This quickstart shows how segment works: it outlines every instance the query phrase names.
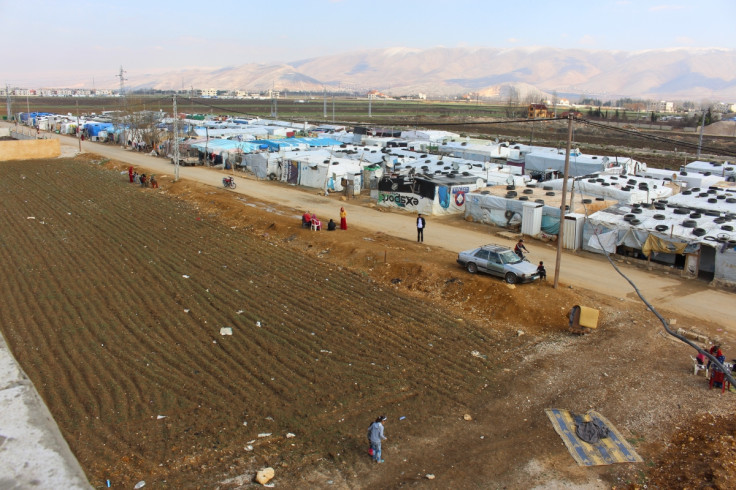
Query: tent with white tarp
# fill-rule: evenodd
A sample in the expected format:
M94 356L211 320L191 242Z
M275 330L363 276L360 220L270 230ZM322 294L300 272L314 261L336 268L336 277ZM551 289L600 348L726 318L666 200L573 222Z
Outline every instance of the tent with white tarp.
M377 204L383 207L396 208L428 215L457 214L464 213L466 195L484 185L483 180L474 177L456 176L429 177L416 175L412 176L385 175L378 183L377 198Z
M509 142L497 143L499 142L484 144L474 144L466 142L457 142L453 141L444 143L439 146L439 152L447 155L469 160L483 162L497 160L504 160L508 158L509 154Z
M283 181L291 184L331 191L340 192L344 190L343 182L352 182L354 194L359 194L362 186L362 179L363 167L358 161L341 158L336 158L328 151L324 149L309 151L297 151L282 153L260 153L245 155L243 161L244 166L259 178L266 178Z
M646 203L671 196L674 188L668 186L668 182L663 180L640 177L612 175L604 173L569 179L567 188L569 192L581 193L589 196L600 197L610 200L615 200L622 203ZM561 190L565 179L556 179L544 182L544 185L556 190Z
M681 170L687 173L693 172L708 175L718 176L723 180L731 182L736 182L736 165L727 162L723 163L719 162L699 161L693 161L684 166Z
M446 131L434 130L410 130L406 131L402 131L400 138L408 140L424 140L435 143L452 140L454 138L459 138L458 134Z
M699 196L676 200L680 195L648 205L617 206L589 215L583 228L583 249L602 254L604 249L611 254L620 247L626 247L656 262L684 267L688 272L728 283L736 283L736 201L733 197L719 198ZM707 209L708 199L716 199L719 208ZM686 260L686 255L691 255L697 259ZM729 194L725 192L717 192L716 196ZM730 204L727 199L734 199Z
M542 208L541 215L541 231L554 236L559 233L561 198L560 192L550 190L548 186L540 187L535 184L530 184L525 187L515 186L503 186L487 187L478 191L470 193L466 197L465 217L474 221L502 227L513 227L522 223L524 204L533 203ZM609 207L616 201L607 201L602 198L592 199L584 195L578 197L573 203L573 212L581 214Z
M630 158L613 157L582 154L579 150L571 151L569 162L569 175L573 177L586 175L618 168L628 174L634 174L647 166ZM524 168L527 173L544 172L548 170L554 170L558 172L563 172L565 167L566 151L562 149L554 149L546 148L542 150L535 149L524 155Z
M706 175L694 172L679 172L666 169L646 168L635 175L645 177L665 180L669 180L681 187L689 189L694 187L705 188L716 185L724 180L722 177L714 175Z

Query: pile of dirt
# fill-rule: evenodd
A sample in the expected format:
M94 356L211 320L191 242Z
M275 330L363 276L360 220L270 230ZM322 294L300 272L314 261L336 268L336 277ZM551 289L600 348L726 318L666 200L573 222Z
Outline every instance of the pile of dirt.
M731 137L736 136L736 121L720 121L715 123L708 125L703 128L703 134L710 136L729 136Z

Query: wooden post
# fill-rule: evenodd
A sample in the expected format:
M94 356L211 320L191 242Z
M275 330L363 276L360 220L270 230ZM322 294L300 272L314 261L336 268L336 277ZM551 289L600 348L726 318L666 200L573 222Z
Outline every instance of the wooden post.
M554 282L553 287L556 289L558 285L559 274L561 258L564 226L565 212L566 202L567 184L569 172L569 165L571 146L573 127L573 115L568 115L568 136L565 161L560 211L560 217L555 268Z

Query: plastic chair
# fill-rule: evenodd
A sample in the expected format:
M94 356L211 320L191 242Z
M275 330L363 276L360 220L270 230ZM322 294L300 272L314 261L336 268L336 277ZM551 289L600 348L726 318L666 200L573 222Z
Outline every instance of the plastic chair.
M311 223L311 229L314 231L318 231L322 229L321 221L314 219L313 219Z
M693 362L693 374L697 376L698 372L703 371L705 375L706 379L708 379L709 373L709 371L707 366L708 365L699 363L695 357L691 356L690 356Z
M719 383L722 389L722 393L726 391L726 386L728 383L728 388L730 392L730 382L726 379L725 374L721 371L714 368L712 371L711 376L709 382L709 388L712 389L715 383Z

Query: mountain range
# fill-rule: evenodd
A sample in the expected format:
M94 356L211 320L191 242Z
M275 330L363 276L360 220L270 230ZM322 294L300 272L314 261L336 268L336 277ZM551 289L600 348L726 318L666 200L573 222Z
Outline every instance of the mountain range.
M212 70L187 70L145 75L132 81L132 88L149 88L167 90L188 87L203 89L262 91L270 89L302 92L343 91L362 93L372 90L395 96L423 93L429 96L451 97L469 94L502 99L512 93L521 98L538 94L584 95L605 100L626 97L636 98L734 102L736 98L736 50L716 48L676 48L630 52L534 47L505 49L464 47L420 49L399 47L349 52L279 64L245 64Z

